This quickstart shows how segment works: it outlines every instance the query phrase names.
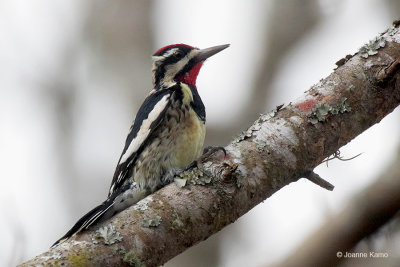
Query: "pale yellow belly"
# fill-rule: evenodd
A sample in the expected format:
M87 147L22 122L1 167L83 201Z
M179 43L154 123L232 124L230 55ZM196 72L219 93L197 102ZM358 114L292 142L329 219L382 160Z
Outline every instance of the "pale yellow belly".
M171 111L172 117L180 118L179 124L173 119L162 124L154 134L156 136L162 136L162 138L150 138L154 141L148 144L142 152L137 160L132 177L138 183L141 188L148 188L152 191L160 184L160 180L166 171L172 168L182 168L187 166L199 157L202 153L205 135L205 125L197 116L193 110L186 110L179 113L178 115L177 111Z
M206 133L205 124L199 120L193 110L190 110L188 116L185 117L185 122L179 125L184 126L179 131L177 141L175 146L176 150L174 152L176 161L172 164L180 168L184 167L186 166L198 158L202 154L202 150Z

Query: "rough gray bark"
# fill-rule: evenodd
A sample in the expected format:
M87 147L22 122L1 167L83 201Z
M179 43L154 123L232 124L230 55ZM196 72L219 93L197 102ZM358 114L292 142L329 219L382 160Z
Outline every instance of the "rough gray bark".
M39 264L46 266L56 265L73 266L154 266L162 264L194 244L207 238L235 220L284 186L296 181L306 175L311 177L317 182L322 182L311 171L327 157L392 111L400 102L400 33L396 25L363 47L357 55L342 60L335 71L310 89L299 99L268 115L263 115L246 131L226 147L227 155L224 159L220 152L202 160L202 165L180 175L190 184L180 189L175 183L167 186L100 225L44 253L20 266L28 266Z

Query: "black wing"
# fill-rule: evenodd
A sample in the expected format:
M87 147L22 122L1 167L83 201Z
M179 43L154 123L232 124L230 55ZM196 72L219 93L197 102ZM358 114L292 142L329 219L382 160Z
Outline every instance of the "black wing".
M170 89L164 89L152 91L150 95L145 100L138 112L126 140L125 146L122 153L115 171L109 192L109 196L120 187L123 185L126 180L130 177L132 169L136 162L138 156L141 152L146 141L150 135L160 124L164 117L166 111L170 104L171 96L173 92L172 88Z
M53 244L52 247L56 246L57 244L61 243L80 232L87 229L92 225L97 222L102 221L111 217L116 213L120 211L114 208L115 200L118 195L129 189L135 188L135 185L132 186L128 185L120 188L118 191L114 191L114 193L110 196L102 203L91 210L76 222L74 226L62 237ZM113 212L110 214L106 214L109 210Z

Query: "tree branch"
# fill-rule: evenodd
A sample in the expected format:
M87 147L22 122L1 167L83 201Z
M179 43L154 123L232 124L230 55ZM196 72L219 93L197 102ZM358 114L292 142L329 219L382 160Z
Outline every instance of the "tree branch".
M208 158L204 158L201 165L182 174L180 178L187 179L188 186L181 188L174 184L165 187L107 221L48 251L21 265L28 266L39 264L47 266L54 264L68 266L122 266L135 265L155 266L162 264L191 246L207 238L234 221L281 188L309 173L324 159L391 112L400 102L400 33L397 26L363 47L356 56L340 61L341 65L332 74L315 85L300 98L287 106L267 115L263 115L246 131L226 147L227 157L221 158L221 153L216 153Z
M391 220L395 215L399 213L400 205L400 170L398 167L400 163L400 156L397 161L384 171L374 183L353 198L340 213L332 215L322 227L316 231L296 249L292 252L294 253L278 265L274 265L274 267L295 267L318 266L337 266L339 262L345 259L344 255L352 250L356 244L376 231ZM358 258L356 263L362 266L365 262L362 260L367 260L372 261L368 251L368 258ZM381 261L388 259L381 259L375 264L389 266Z

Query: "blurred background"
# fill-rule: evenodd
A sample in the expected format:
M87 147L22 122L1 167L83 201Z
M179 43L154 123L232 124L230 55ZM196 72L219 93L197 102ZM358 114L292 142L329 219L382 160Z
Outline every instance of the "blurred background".
M151 88L151 56L158 48L173 43L185 43L202 48L228 43L232 46L206 62L199 76L198 89L207 110L207 145L226 145L232 138L251 124L261 112L266 112L281 104L293 101L314 84L332 72L336 61L348 54L354 53L366 42L385 30L400 13L400 2L395 0L368 0L338 1L320 0L188 1L60 0L1 0L0 5L0 148L0 266L13 266L45 251L85 213L104 199L131 123L139 106ZM377 180L393 162L399 162L400 110L398 109L341 149L341 156L350 157L363 152L359 157L347 162L335 160L319 166L315 171L336 186L333 192L326 191L303 179L284 188L224 230L170 261L166 266L263 266L282 261L298 247L307 236L335 216L359 193ZM392 227L386 233L364 241L369 249L389 253L388 263L398 262L400 258L400 227ZM378 260L367 263L373 266L385 266ZM366 251L365 246L359 245L354 250Z

